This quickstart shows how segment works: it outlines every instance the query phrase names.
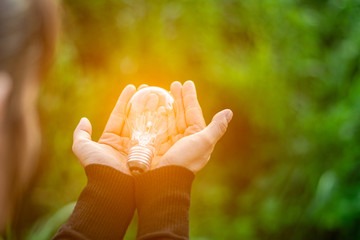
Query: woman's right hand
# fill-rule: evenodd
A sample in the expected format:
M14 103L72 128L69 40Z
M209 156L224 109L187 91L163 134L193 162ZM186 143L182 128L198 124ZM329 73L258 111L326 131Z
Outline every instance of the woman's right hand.
M214 116L210 124L206 127L201 108L198 102L195 86L192 81L186 81L183 86L178 82L174 82L171 86L171 91L178 105L179 113L178 113L176 122L178 132L176 137L177 141L161 156L156 165L155 168L171 165L175 165L184 167L195 173L199 171L208 163L211 154L218 140L223 136L226 131L228 124L232 118L233 112L228 109L221 111Z

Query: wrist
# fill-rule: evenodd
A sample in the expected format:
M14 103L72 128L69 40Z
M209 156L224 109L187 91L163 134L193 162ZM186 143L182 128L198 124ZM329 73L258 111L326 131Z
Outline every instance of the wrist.
M91 168L95 166L107 168L112 169L116 171L125 175L131 176L133 175L131 175L126 163L123 162L118 159L115 159L107 158L107 160L105 161L101 159L88 159L87 161L83 161L79 160L81 164L85 171L86 172L89 167Z
M94 239L122 239L131 220L135 210L134 187L133 177L127 175L111 167L99 164L92 164L85 167L85 171L88 179L87 185L80 195L72 215L64 226L64 229L69 228L78 233L83 233L87 236L93 236Z
M186 168L178 166L166 166L155 169L134 177L135 183L135 197L139 218L138 235L138 239L149 239L161 235L166 236L166 239L188 239L189 229L189 215L191 188L194 177L194 174Z
M165 166L155 169L149 171L134 177L135 191L137 196L142 195L142 196L151 195L155 197L163 192L170 191L179 190L185 191L190 193L191 187L195 176L193 172L186 168L185 167L172 165L173 166ZM147 198L137 198L142 201Z

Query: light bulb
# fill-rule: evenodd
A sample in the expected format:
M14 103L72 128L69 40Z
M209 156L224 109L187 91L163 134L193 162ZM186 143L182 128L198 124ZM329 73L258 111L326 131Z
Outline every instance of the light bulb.
M146 87L135 93L130 100L127 107L127 116L126 120L127 126L130 132L131 139L130 144L127 163L132 174L138 174L147 171L150 167L152 159L156 154L161 144L168 140L170 130L175 127L175 122L176 106L175 101L168 91L158 87Z

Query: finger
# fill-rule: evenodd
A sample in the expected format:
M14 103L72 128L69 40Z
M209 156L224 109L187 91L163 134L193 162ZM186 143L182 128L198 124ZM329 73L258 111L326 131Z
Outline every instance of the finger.
M215 145L218 140L223 136L226 131L228 124L231 120L233 115L232 111L228 109L226 109L216 114L213 118L210 124L201 132L208 140L210 144Z
M186 128L186 124L185 117L183 100L182 95L182 86L180 82L176 81L172 83L170 89L171 89L171 93L175 99L177 107L177 109L176 114L177 112L176 119L176 127L179 132L182 133L184 132Z
M167 126L167 132L168 136L172 139L174 137L179 134L179 131L177 130L176 119L175 113L172 111L171 110L167 116L166 122Z
M197 98L196 89L194 83L191 81L186 81L183 86L182 91L183 100L185 113L185 117L187 126L197 125L202 128L206 127L205 121L203 117L202 111Z
M123 128L126 116L126 109L128 102L133 95L136 91L136 89L134 85L127 85L123 91L122 92L114 108L106 125L104 132L110 133L114 133L118 135L120 135Z
M92 127L90 121L86 118L81 118L81 119L74 132L73 137L73 144L72 149L75 154L76 155L80 158L81 158L79 150L81 145L81 143L89 141L91 141L92 129Z
M148 87L148 85L147 84L143 84L141 85L137 88L137 92L138 91L144 88Z
M74 132L73 137L73 144L72 149L74 153L77 157L81 165L84 167L87 165L86 162L86 156L88 151L86 148L86 143L91 142L92 128L90 121L86 118L81 118L81 119Z

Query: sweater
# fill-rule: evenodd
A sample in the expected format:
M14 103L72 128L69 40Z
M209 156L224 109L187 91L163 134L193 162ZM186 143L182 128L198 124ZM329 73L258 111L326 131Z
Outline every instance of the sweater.
M153 170L147 172L134 177L123 173L111 167L98 164L92 164L84 168L88 179L88 183L80 195L76 205L72 214L66 223L60 227L58 233L54 236L53 240L68 239L84 240L117 239L122 239L133 216L136 207L137 209L139 218L137 239L145 240L152 239L189 239L189 215L191 186L195 175L189 170L185 168L177 166L168 166Z

